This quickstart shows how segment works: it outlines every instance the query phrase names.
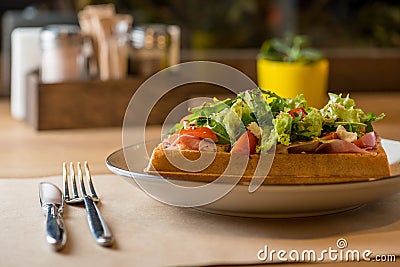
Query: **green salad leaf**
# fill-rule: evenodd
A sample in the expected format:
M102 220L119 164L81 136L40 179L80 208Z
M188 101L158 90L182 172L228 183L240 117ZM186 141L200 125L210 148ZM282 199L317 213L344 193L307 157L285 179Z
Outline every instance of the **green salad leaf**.
M364 116L366 117L363 117L364 122L366 125L366 132L370 132L374 130L373 129L372 123L375 122L382 120L385 116L384 112L377 116L373 113L369 113Z
M296 130L294 131L297 136L301 139L308 139L312 137L316 137L320 136L323 128L323 125L324 119L322 115L318 109L314 108L309 108L307 113L302 120L298 121L297 124Z
M355 105L355 101L349 97L349 93L344 99L340 93L339 95L332 93L328 93L329 99L328 104L336 103L341 105L346 108L353 108Z
M254 115L247 104L244 102L240 96L238 96L235 101L231 108L238 116L242 121L244 125L247 125L255 121L255 119Z
M335 130L337 126L341 125L345 127L347 131L356 132L358 136L362 136L364 132L369 132L373 131L372 123L376 121L380 120L385 116L383 113L378 116L372 113L365 114L363 110L355 107L355 101L348 96L342 98L342 94L338 94L329 93L329 102L321 109L321 113L324 118L324 128L331 131Z
M269 105L270 109L274 116L275 116L282 111L287 107L287 101L285 98L281 97L275 93L274 92L262 90L260 89L263 95L266 100L267 104Z
M355 106L355 101L347 95L329 93L329 102L321 109L308 107L304 95L300 94L292 98L284 98L273 92L256 88L251 90L247 90L238 94L235 99L219 100L215 98L212 103L207 103L189 110L190 114L184 119L199 126L209 127L217 135L219 144L234 144L239 137L244 133L249 125L254 126L261 137L256 148L256 153L265 153L272 149L277 142L284 145L289 145L294 142L300 141L317 140L326 133L335 132L338 126L342 125L347 131L356 133L360 137L369 132L373 131L373 123L384 118L385 114L376 115L372 113L366 113ZM173 134L184 128L183 124L177 122L167 133Z
M172 128L167 131L166 135L171 135L177 132L178 132L184 128L183 124L177 123L172 127Z
M254 90L248 90L239 95L246 103L249 108L249 109L254 115L256 119L256 120L253 121L256 121L260 127L265 126L271 125L272 119L271 107L268 104L265 97L262 93L262 91L257 89L252 89Z
M291 109L298 108L306 108L307 106L307 102L303 94L299 94L292 98L287 98L285 99L286 103L286 107L287 111Z
M273 114L270 106L268 102L268 98L265 94L269 92L264 92L257 88L252 90L248 90L239 95L244 99L249 108L254 115L256 119L254 120L258 125L261 129L261 139L259 145L256 149L260 153L267 153L276 143L277 136L273 126ZM272 102L276 101L275 104L278 104L281 98L274 94L272 97L274 98Z
M223 126L228 137L228 141L233 144L240 136L242 134L246 131L245 125L242 123L241 118L232 108L227 108L216 114L211 115L211 118Z
M207 126L208 127L217 135L218 139L218 143L221 144L229 144L230 142L230 137L225 128L224 129L224 125L219 122L211 117L207 120L207 124L203 126Z
M233 104L231 99L229 98L226 99L221 101L216 98L213 99L214 102L212 103L207 102L200 106L189 109L189 113L190 111L192 113L191 117L186 118L190 121L195 117L204 116L209 116L212 114L217 113L232 105Z
M292 116L285 112L281 112L283 113L278 114L274 120L273 121L277 137L277 141L282 144L285 145L289 145L290 143L291 138L292 120Z

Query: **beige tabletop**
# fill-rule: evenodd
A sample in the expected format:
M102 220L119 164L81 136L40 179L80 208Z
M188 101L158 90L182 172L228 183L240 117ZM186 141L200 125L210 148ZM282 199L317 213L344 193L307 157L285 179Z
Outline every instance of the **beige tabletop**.
M60 130L36 131L23 121L18 121L12 118L10 114L10 106L8 101L0 100L0 177L13 177L17 178L55 175L61 173L61 165L63 161L88 161L92 168L93 173L110 173L106 167L105 162L107 156L116 150L122 148L122 128L110 128L82 129ZM149 138L159 138L160 130L160 126L149 127L147 133Z
M115 237L115 245L110 248L99 247L93 240L87 224L84 207L66 205L64 215L64 222L67 233L67 241L65 249L58 253L53 252L45 242L45 219L40 209L37 191L39 182L47 181L61 186L61 176L40 178L12 179L0 179L0 190L1 212L0 217L1 234L0 247L0 266L55 266L59 267L82 266L198 266L214 264L233 264L264 263L258 260L257 254L267 246L271 250L299 251L314 250L320 255L322 250L331 248L338 250L337 240L344 238L348 245L343 251L356 250L363 252L370 249L375 255L400 255L400 212L400 193L381 201L369 204L355 210L336 214L313 217L282 219L247 218L219 215L202 212L191 208L180 208L165 205L151 198L122 178L116 175L95 175L93 179L101 198L100 209ZM389 261L383 266L391 266ZM275 254L274 262L278 261ZM360 266L366 266L364 261Z
M378 202L369 204L357 210L338 214L308 218L286 219L255 219L213 215L195 210L172 207L157 202L132 185L125 179L110 172L105 165L105 160L110 153L122 147L122 132L120 128L60 130L38 132L32 129L24 122L11 119L8 100L1 100L0 105L0 173L0 224L2 235L0 242L0 266L50 266L55 262L59 267L79 265L118 266L176 266L247 263L260 263L255 254L267 244L273 249L322 249L330 246L335 247L338 238L346 238L351 247L361 250L370 249L376 253L400 255L400 212L400 195L396 194ZM39 181L49 181L61 185L61 165L63 161L89 161L102 201L100 207L116 238L115 246L108 249L97 246L91 238L86 222L84 208L66 206L65 221L68 233L67 248L61 253L54 253L46 245L44 238L44 217L40 210L37 190ZM352 93L358 106L369 112L379 113L383 112L388 116L374 126L382 137L400 141L400 93ZM156 138L160 135L159 127L149 127L149 138ZM350 263L341 263L345 266L354 265ZM376 262L368 265L376 266ZM391 262L384 265L391 266Z

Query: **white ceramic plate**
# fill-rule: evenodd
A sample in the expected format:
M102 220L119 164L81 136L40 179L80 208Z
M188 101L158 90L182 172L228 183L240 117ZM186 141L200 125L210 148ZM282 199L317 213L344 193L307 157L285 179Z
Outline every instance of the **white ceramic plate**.
M255 193L248 193L248 186L239 184L230 192L222 198L210 204L197 208L198 209L214 213L229 215L252 217L292 217L309 216L327 214L352 209L369 202L378 200L400 191L400 176L394 176L390 177L377 179L371 179L364 181L329 184L311 185L262 185ZM126 166L123 149L135 155L135 151L143 151L143 147L138 146L132 146L121 149L113 153L107 158L106 163L109 169L116 174L126 177L136 185L133 177L142 181L151 183L155 183L159 182L160 177L156 176L148 175L143 171L148 162L148 156L137 154L130 170ZM391 140L383 139L382 144L386 151L390 164L400 161L400 142ZM203 182L186 181L175 181L186 186L201 186ZM148 151L158 144L158 141L146 143Z

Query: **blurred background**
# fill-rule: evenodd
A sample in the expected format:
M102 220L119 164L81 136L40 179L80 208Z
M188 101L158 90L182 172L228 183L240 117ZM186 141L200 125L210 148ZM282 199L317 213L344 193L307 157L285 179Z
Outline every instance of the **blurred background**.
M315 47L321 48L332 61L330 88L334 90L342 85L339 81L347 70L352 70L344 76L351 80L346 85L353 90L395 90L399 81L394 69L398 67L400 44L400 2L395 0L346 0L223 0L219 1L185 0L121 0L117 1L81 0L13 0L15 1L0 1L1 29L1 82L0 95L9 96L11 56L10 37L12 30L18 27L41 26L51 23L78 23L77 12L87 5L113 3L119 13L132 14L134 26L143 23L158 23L179 25L181 29L181 61L204 59L224 62L240 69L255 79L255 65L254 60L263 41L272 37L282 36L288 32L307 34ZM355 77L354 66L358 61L359 65L358 73L373 80L369 82L363 82L360 76ZM373 67L372 71L364 66Z

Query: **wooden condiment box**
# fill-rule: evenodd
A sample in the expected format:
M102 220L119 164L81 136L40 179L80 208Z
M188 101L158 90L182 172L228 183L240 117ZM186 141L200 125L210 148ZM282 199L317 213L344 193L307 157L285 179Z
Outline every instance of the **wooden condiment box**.
M43 83L39 80L39 76L37 72L32 72L27 77L27 87L26 120L30 126L37 130L68 129L103 127L118 127L122 126L125 113L128 105L132 97L147 77L134 76L119 80L111 80L107 81L95 80L73 81L49 84ZM201 83L180 86L164 95L155 105L152 110L146 124L162 124L170 111L185 100L200 96L210 97L217 96L232 96L227 90L221 87L210 84Z
M62 129L122 126L124 115L129 102L131 98L137 89L145 79L141 77L131 77L126 79L105 81L95 80L76 81L47 84L39 81L39 76L36 72L27 75L27 86L26 121L35 129L39 130Z

